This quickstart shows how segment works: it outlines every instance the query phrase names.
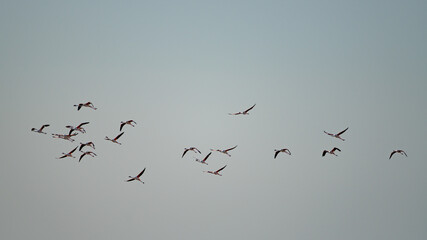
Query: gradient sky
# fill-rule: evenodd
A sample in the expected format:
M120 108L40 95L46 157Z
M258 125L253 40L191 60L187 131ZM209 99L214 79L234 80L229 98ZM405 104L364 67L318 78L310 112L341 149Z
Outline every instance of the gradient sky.
M306 239L427 239L427 162L422 151L427 147L427 94L427 22L427 1L0 1L0 150L0 238L5 239ZM60 155L85 141L94 141L98 157L92 158L57 160ZM75 125L85 121L91 122L73 143L51 137L49 133L66 133L65 125ZM213 152L206 167L194 161L194 157L203 157L213 148L226 148L238 145L230 157ZM104 140L105 136L113 137L119 134L120 121L134 119L139 124L134 128L125 126L120 146ZM138 174L145 166L144 185L137 182L126 183L127 176ZM322 131L339 132L348 126L344 142L327 136ZM91 100L99 110L84 109L77 111L72 105ZM182 160L181 153L188 146L196 146L203 152L202 156L189 152ZM230 116L226 113L244 110L257 103L249 116ZM49 123L48 135L33 133L29 129ZM339 156L321 157L322 150L340 147ZM288 147L293 156L281 155L273 159L274 149ZM217 169L226 164L222 178L202 172ZM409 157L396 155L389 161L388 156L393 149L404 149Z

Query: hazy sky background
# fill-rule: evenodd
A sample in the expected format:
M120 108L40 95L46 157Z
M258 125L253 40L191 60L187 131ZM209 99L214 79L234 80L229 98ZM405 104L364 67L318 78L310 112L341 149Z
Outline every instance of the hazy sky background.
M427 27L427 1L10 1L0 1L0 150L0 238L5 239L260 239L427 239L427 161L423 152L427 145L427 94ZM94 141L98 157L57 160L61 154L86 141ZM75 143L51 138L50 133L67 133L66 125L76 125L85 121L91 122L85 128L88 133L77 135ZM213 152L206 166L195 162L193 157L204 157L211 148L228 148L238 144L231 157ZM120 121L134 119L139 124L134 128L125 126L120 146L104 140L105 136L114 137L119 134ZM145 167L144 184L138 182L126 183L127 176L137 174ZM337 133L348 126L344 142L325 135L324 130ZM72 105L91 100L99 110L84 108L78 112ZM242 111L257 103L249 116L228 116L229 112ZM339 156L321 157L322 150L340 147ZM49 123L48 136L31 132L32 127L38 127ZM190 152L182 159L183 149L192 145L203 151L201 156ZM288 147L293 156L282 154L273 160L274 149ZM202 171L217 169L227 164L222 177L207 174ZM389 161L389 155L393 149L404 149L409 157L396 155Z

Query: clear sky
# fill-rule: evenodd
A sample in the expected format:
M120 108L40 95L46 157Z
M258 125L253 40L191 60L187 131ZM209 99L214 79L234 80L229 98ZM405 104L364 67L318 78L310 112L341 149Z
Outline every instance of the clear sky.
M5 239L260 239L427 239L427 162L423 152L427 145L427 94L427 1L0 1L0 150L0 238ZM97 158L85 157L80 164L77 159L55 159L86 140L95 142ZM52 138L50 133L66 133L65 125L75 125L87 121L91 122L85 128L87 133L78 135L74 143ZM228 148L238 144L231 157L216 152L209 157L207 166L195 162L193 157L203 157L213 148ZM113 137L119 134L119 122L130 119L139 123L133 128L126 125L120 146L104 140L105 136ZM145 166L144 185L137 182L126 183L127 176L138 174ZM72 105L92 101L98 110L84 109L77 111ZM323 131L338 132L347 128L343 141L327 136ZM181 159L184 147L196 146L203 152L201 156L191 152ZM340 147L339 156L321 157L322 150ZM246 116L229 116L229 112L242 111L256 103L256 107ZM292 156L281 154L273 160L274 148L290 148ZM50 123L46 135L34 133L29 129ZM225 166L222 178L202 172ZM393 149L404 149L409 157L396 155L389 161L389 155Z

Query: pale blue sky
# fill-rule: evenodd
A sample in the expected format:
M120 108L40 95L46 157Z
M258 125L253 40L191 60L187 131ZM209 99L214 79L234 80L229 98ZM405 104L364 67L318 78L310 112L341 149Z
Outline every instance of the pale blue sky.
M2 160L0 164L0 237L7 239L126 239L131 238L164 239L425 239L427 216L427 163L422 153L426 145L427 37L426 1L73 1L0 1L0 120ZM89 120L86 134L77 136L75 144L31 132L30 128L49 123L48 133L65 133L65 125L74 125ZM206 155L210 148L227 148L238 144L229 157L213 152L206 167L194 161L192 152L182 160L183 147L196 146ZM85 141L94 141L98 158L59 160L55 158ZM113 137L118 134L120 121L133 119L139 124L134 128L126 127L119 146L103 140L105 136ZM128 176L138 174L145 167L144 184L123 182ZM99 110L82 109L79 113L72 105L91 100ZM322 131L339 132L348 126L344 142L327 136ZM343 150L337 156L321 157L322 151L336 146ZM293 156L280 155L273 160L273 149L289 147ZM249 116L230 116L226 113L244 110L257 103ZM215 170L227 164L222 177L207 175L204 170ZM391 150L402 148L409 154L407 158L397 155L388 160Z

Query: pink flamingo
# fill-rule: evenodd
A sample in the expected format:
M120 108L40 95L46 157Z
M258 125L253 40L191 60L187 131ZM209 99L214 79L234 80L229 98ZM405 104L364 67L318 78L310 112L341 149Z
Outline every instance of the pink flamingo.
M50 126L49 124L44 124L46 125L42 125L40 129L33 128L30 130L38 133L47 134L41 130L45 129L43 128Z
M191 147L189 148L185 148L185 150L182 155L182 159L183 157L187 152L188 151L193 151L193 152L201 154L201 152L195 147Z
M95 110L97 110L91 102L87 102L85 103L81 103L77 105L75 105L73 106L77 107L78 112L81 108L82 107L87 107L91 108Z
M125 133L123 132L121 133L113 139L108 138L106 135L105 140L108 140L118 144L121 145L121 143L117 142L117 138L118 139Z
M52 137L55 138L59 138L73 142L74 141L76 141L70 137L73 137L77 135L77 133L73 133L75 134L62 135L64 134L52 134Z
M196 158L196 161L201 163L204 164L208 165L208 163L206 163L206 161L211 154L213 152L209 152L211 153L207 154L207 156L204 156L206 157L202 160L200 160Z
M76 147L68 153L61 153L64 155L56 159L61 159L66 157L70 157L74 158L76 157L72 156L72 153L79 147Z
M136 126L131 123L137 124L136 123L136 122L132 120L130 120L123 122L124 121L121 122L120 127L120 131L122 131L122 128L126 125L131 125L132 127Z
M215 149L217 150L211 149L209 150L214 151L220 152L229 156L230 157L232 156L227 152L230 151L236 148L237 146L237 145L233 147L225 150Z
M256 104L253 105L253 106L242 112L233 113L229 113L229 115L241 115L239 114L245 115L249 115L249 113L248 112L254 108Z
M79 151L83 151L81 150L86 146L93 147L91 148L95 149L95 146L93 142L88 142L86 143L79 143L81 144L79 150Z
M396 153L400 153L401 155L405 155L407 158L407 155L405 151L401 150L396 150L392 151L392 153L390 155L389 159L391 159L392 156Z
M281 152L283 152L289 155L291 155L291 151L290 153L289 149L283 148L285 149L276 150L275 148L274 152L275 151L274 159L276 159L277 155Z
M216 171L212 172L214 171L203 171L205 172L216 175L222 176L222 175L218 173L223 170L227 165L225 165L225 166L221 168Z
M343 141L344 141L346 140L342 138L339 136L348 130L348 126L346 129L342 131L337 134L327 133L329 132L324 131L325 134L326 132L326 134L331 136L342 140Z
M82 154L81 155L79 159L79 163L83 157L87 155L91 156L92 157L97 156L94 152L88 151L86 152L85 152Z
M74 127L70 125L66 126L66 128L70 128L69 134L70 134L74 131L78 131L82 133L86 133L85 129L81 126L88 124L89 124L89 122L85 122L80 124L76 127Z
M334 147L331 151L324 150L322 154L322 156L323 158L326 154L327 153L337 156L334 152L337 150L338 151L342 151L338 148Z
M139 181L144 184L143 180L142 182L140 178L143 173L144 173L146 168L144 168L138 175L134 177L130 176L128 177L131 178L125 181L128 182L136 180Z

